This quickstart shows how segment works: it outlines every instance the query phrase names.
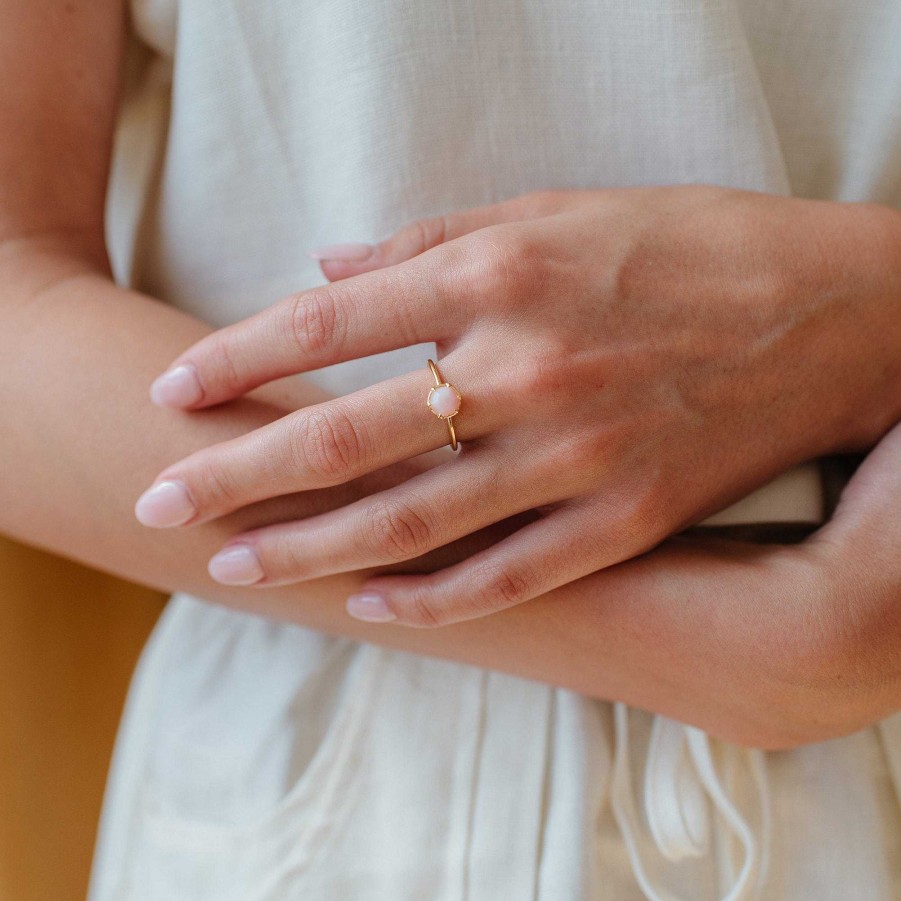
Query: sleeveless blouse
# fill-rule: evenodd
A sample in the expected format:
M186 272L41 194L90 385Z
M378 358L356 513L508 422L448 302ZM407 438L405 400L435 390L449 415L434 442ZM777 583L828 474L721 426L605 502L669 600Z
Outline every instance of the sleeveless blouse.
M304 251L334 241L377 241L414 219L553 187L585 188L703 182L809 197L875 201L901 207L901 3L896 0L421 0L131 0L131 45L108 203L109 240L117 278L220 327L324 279ZM504 674L336 638L176 595L168 605L135 674L111 771L91 889L91 901L597 901L738 899L880 901L901 897L901 716L843 738L776 754L742 749L665 717ZM822 499L816 467L795 469L717 517L718 522L821 519ZM433 347L424 345L326 368L311 377L337 395L419 367Z

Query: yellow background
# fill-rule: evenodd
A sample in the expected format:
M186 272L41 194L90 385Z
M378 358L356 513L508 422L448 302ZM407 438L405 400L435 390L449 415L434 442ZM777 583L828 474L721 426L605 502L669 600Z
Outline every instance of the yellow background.
M109 757L130 674L142 646L164 603L163 596L0 538L0 900L9 901L83 901Z

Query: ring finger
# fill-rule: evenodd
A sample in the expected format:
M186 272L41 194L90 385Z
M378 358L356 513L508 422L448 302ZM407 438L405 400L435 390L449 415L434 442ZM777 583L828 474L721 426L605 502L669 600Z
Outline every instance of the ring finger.
M432 384L430 372L425 367L332 401L304 408L250 434L203 449L164 470L136 504L136 516L145 525L162 528L204 522L265 499L294 492L329 487L448 444L447 424L431 414L425 404ZM467 392L459 417L453 417L459 441L482 438L499 426L495 411L503 410L503 403L489 403L478 391ZM463 385L470 381L465 369L450 362L442 374L459 371Z

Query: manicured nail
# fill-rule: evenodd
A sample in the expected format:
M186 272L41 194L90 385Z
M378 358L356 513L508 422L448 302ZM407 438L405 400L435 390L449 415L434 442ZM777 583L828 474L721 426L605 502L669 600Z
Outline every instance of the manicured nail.
M189 364L185 364L174 367L157 378L151 385L150 396L153 403L160 406L173 407L180 407L189 406L196 403L202 399L203 391L195 367Z
M374 251L373 245L362 243L346 243L329 245L314 249L307 253L310 258L316 260L350 262L359 262L368 259Z
M389 609L383 596L374 592L365 592L348 597L346 603L346 609L349 615L357 619L372 622L388 622L396 619L396 615Z
M222 550L212 557L208 565L208 571L212 578L218 582L228 585L251 585L261 580L265 575L258 556L254 549L246 545L237 545Z
M180 525L191 519L196 513L196 509L183 483L173 480L167 480L156 484L142 494L135 506L135 516L143 525L158 528L166 528Z

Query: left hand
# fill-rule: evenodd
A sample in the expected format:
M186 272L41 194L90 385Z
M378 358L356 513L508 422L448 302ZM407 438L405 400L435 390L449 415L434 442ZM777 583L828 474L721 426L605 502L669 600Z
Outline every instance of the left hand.
M174 406L197 408L227 400L278 377L406 345L436 340L443 376L463 393L463 408L454 421L463 454L401 485L323 515L244 533L229 543L251 548L264 575L253 584L274 585L408 560L521 511L538 510L541 516L499 543L450 568L424 576L373 578L358 606L378 618L414 625L437 625L497 611L636 555L737 499L792 465L823 454L872 444L901 414L901 321L889 300L899 292L897 213L880 207L807 201L715 188L691 187L545 192L414 224L376 247L367 261L324 263L332 283L299 293L196 344L176 360L163 384L182 388L161 398ZM181 482L193 508L185 523L201 522L271 496L337 484L448 443L445 425L424 409L431 375L423 368L340 399L306 408L252 434L200 451L166 469L156 480Z
M898 424L881 441L855 472L832 519L801 544L748 544L686 533L667 541L647 555L577 581L536 602L539 617L544 608L548 631L560 628L552 607L569 603L570 619L586 611L585 641L597 657L597 676L589 685L595 697L621 700L699 727L725 740L774 751L848 735L901 709L901 495L901 428ZM531 642L531 631L519 628L520 641ZM574 658L582 651L577 641L572 648ZM592 618L600 624L596 631L588 624Z

